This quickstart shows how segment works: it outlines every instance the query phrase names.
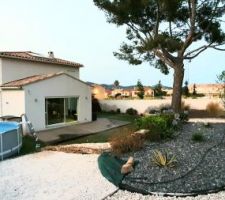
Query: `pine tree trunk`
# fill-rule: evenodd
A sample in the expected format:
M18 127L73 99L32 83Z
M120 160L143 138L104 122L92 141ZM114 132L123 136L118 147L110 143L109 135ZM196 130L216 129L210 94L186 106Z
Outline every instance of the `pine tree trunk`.
M171 102L173 110L176 113L180 113L181 111L181 106L182 90L182 86L184 75L184 70L183 65L184 64L180 65L174 68L174 78L173 87L172 104Z

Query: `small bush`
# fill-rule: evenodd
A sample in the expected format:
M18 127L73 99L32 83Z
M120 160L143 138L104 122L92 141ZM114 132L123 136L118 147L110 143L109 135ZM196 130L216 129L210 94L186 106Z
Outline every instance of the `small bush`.
M110 110L109 113L114 114L117 112L114 110Z
M117 93L115 96L116 100L118 98L121 98L121 93Z
M200 132L195 132L197 133L193 133L192 138L192 140L196 142L200 142L204 141L204 137L202 133Z
M116 113L120 114L121 112L121 111L119 107L116 111Z
M224 110L220 107L219 103L210 102L206 107L206 111L210 114L214 116L219 116L223 111Z
M169 104L162 104L160 107L160 112L163 113L164 111L168 111L172 109L171 105Z
M176 157L173 155L170 159L167 152L164 153L158 150L156 150L153 152L153 156L151 160L154 164L160 167L170 167L170 168L175 166L175 164L177 161L176 162Z
M212 127L210 123L208 122L204 122L203 125L205 128L211 128Z
M112 149L112 152L117 155L118 155L129 152L136 151L142 148L144 144L144 139L141 135L135 134L130 134L128 135L122 135L114 137L109 141Z
M92 112L101 112L102 110L100 106L99 100L92 95Z
M149 109L149 114L154 114L159 113L159 111L155 109L151 109L150 111Z
M185 102L183 100L181 103L181 110L185 111L189 111L190 109L190 105L189 104L185 104Z
M137 115L138 114L137 110L133 109L134 108L129 108L126 110L126 114L133 115Z
M189 118L188 112L184 111L185 112L180 113L180 117L179 117L182 122L186 122L190 119Z
M172 137L173 131L173 126L172 124L174 117L172 114L160 114L162 115L149 116L143 117L136 120L136 125L138 129L147 129L150 131L147 137L150 140L158 140Z

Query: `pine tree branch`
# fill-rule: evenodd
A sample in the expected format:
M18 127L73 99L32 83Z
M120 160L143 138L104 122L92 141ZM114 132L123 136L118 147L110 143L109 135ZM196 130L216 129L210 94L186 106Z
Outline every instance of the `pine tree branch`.
M194 53L198 52L204 49L206 49L211 45L213 44L211 43L208 45L204 45L196 49L189 52L185 55L184 54L184 59L188 59L190 57L187 57Z
M166 57L164 53L159 50L154 50L154 54L166 64L172 68L174 68L174 64L171 60Z
M183 45L183 47L179 53L179 56L183 56L183 55L186 50L191 44L192 43L195 30L196 13L196 1L194 0L189 0L188 2L189 8L190 24L190 30L188 35Z
M221 51L225 51L225 49L221 48L218 48L218 46L221 46L225 44L225 43L218 44L212 45L214 43L210 43L210 44L202 46L192 51L187 53L184 57L184 59L192 59L196 57L207 49L210 48L211 48ZM195 55L192 55L193 54Z
M156 1L157 6L157 10L156 23L154 30L154 36L157 37L158 36L159 24L159 15L160 9L158 1Z

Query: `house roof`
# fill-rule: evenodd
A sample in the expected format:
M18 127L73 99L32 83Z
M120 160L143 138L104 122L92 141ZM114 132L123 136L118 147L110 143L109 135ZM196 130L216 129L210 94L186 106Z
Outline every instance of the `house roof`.
M45 56L40 54L29 51L22 51L18 52L0 52L0 58L18 59L21 60L36 62L38 62L50 64L64 65L68 66L77 67L75 68L83 67L83 65L78 63L65 60L58 58Z
M0 87L4 89L9 88L21 88L23 86L27 85L44 80L61 75L66 75L70 77L87 85L86 83L74 77L69 75L64 72L58 72L56 73L49 74L35 75L31 76L16 80L2 84Z

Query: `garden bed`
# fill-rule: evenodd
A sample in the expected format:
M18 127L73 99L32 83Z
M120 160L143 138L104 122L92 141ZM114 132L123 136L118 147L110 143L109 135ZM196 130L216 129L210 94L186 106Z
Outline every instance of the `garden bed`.
M143 149L133 154L134 158L140 162L135 169L135 171L125 177L122 183L126 187L134 191L140 191L144 193L159 193L180 195L187 194L187 195L212 192L225 188L225 123L212 124L211 127L206 127L201 123L188 123L183 126L183 129L178 132L176 138L159 142L147 143ZM156 166L151 160L154 150L166 151L170 156L175 155L177 162L173 168ZM191 140L194 133L201 133L203 136L203 141L199 142ZM122 156L127 157L128 155Z

